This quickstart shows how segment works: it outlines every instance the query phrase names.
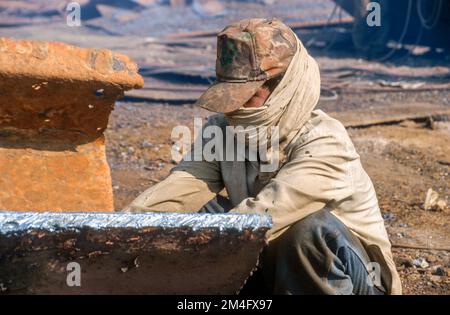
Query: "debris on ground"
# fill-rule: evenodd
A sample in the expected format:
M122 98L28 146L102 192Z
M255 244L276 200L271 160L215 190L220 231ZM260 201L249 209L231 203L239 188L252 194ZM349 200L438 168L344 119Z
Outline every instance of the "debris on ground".
M441 199L438 193L431 188L429 188L426 195L425 201L423 205L424 209L428 211L442 211L446 210L447 206L447 204L445 200Z
M448 272L441 266L436 266L435 268L434 266L432 273L433 275L442 276L448 276Z
M391 87L405 89L416 89L425 85L425 82L414 82L396 81L392 81L378 80L377 82L383 87Z
M429 264L425 258L420 257L418 258L413 260L412 262L413 266L422 268L424 269L429 267Z

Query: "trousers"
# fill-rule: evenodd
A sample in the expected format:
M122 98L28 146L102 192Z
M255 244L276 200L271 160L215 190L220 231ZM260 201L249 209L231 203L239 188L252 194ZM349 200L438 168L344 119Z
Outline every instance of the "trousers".
M323 209L304 218L293 225L276 239L270 242L261 254L259 267L241 291L242 295L259 293L272 294L315 295L383 295L386 291L372 270L373 265L359 239L351 233L349 229L327 209Z
M252 294L261 294L330 295L384 295L386 291L381 282L381 276L375 273L380 272L380 268L373 269L376 263L371 261L362 244L356 236L336 217L328 209L324 208L296 222L277 238L271 241L261 254L258 268L250 278L239 293L243 295ZM227 199L220 196L212 200L202 208L201 212L218 213L226 212L232 207Z

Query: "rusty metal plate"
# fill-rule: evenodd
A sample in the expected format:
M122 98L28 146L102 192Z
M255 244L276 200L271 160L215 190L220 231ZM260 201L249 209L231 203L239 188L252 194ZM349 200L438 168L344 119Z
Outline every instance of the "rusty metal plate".
M272 225L270 216L251 214L164 213L147 212L143 213L50 213L0 211L0 292L8 294L75 294L84 293L125 294L233 294L238 292L255 266L260 253L265 243L265 233ZM73 275L77 270L71 262L79 264L81 276Z

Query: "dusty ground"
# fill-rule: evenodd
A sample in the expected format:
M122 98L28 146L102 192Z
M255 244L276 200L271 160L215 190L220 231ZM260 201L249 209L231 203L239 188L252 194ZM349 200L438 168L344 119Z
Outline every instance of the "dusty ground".
M450 134L448 129L438 130L431 130L415 124L403 126L395 126L375 127L357 130L350 130L350 134L361 156L363 164L374 183L391 241L395 245L418 245L431 248L449 248L450 212L441 212L425 211L422 206L427 189L431 187L443 196L449 196L449 167L446 160L450 155ZM449 294L450 282L450 277L433 275L433 270L439 266L449 271L450 258L449 251L413 250L394 247L394 254L403 282L405 293L410 294ZM424 268L415 268L411 266L412 259L423 258L429 263L430 267Z

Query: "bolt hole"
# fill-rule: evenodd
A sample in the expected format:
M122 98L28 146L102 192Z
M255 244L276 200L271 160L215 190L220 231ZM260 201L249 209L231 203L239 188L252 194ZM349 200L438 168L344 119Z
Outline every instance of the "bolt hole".
M99 97L103 97L104 95L104 89L99 89L95 91L95 96Z

